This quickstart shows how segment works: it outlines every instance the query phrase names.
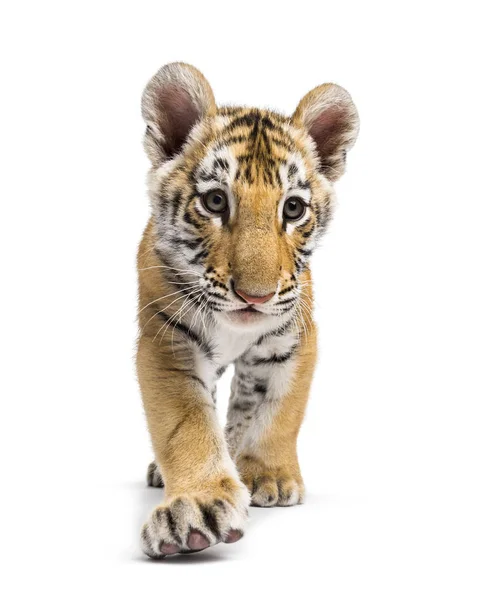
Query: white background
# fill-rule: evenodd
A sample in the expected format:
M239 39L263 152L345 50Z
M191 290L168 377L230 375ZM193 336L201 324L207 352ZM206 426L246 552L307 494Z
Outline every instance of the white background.
M496 420L495 157L496 119L494 18L489 2L231 2L4 2L0 16L1 76L0 146L1 341L2 353L0 442L2 467L0 534L3 597L98 598L232 598L435 599L494 599L496 595ZM318 369L299 446L309 499L304 506L287 509L253 509L245 538L236 545L219 547L195 556L152 563L139 553L139 527L162 492L145 488L144 476L151 453L134 372L136 290L135 253L149 210L144 186L147 163L141 144L140 94L149 77L165 62L188 61L202 70L213 86L218 102L269 106L290 114L304 93L322 82L335 81L350 90L361 115L361 132L344 179L338 184L339 205L327 239L314 261L320 345ZM222 380L221 414L226 405L227 379Z

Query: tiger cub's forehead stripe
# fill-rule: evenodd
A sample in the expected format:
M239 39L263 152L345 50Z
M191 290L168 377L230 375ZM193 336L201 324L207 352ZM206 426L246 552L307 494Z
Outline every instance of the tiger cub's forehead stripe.
M280 174L281 178L284 182L284 190L287 195L297 195L310 204L311 198L310 182L308 181L306 171L305 165L301 157L298 154L294 153L288 157L288 161L280 166Z
M204 193L213 189L223 184L227 186L231 185L235 177L237 169L237 162L231 150L226 147L222 147L208 153L201 162L196 172L196 187L199 193Z
M268 144L273 143L289 151L294 146L290 137L284 127L285 121L281 119L281 123L275 123L273 119L266 114L253 111L249 113L235 118L225 127L224 134L227 140L236 140L239 135L246 135L246 127L248 130L248 138L255 142L259 138Z
M280 166L286 163L288 156L296 151L295 145L288 119L271 112L256 109L228 108L220 109L220 114L216 119L217 129L214 148L214 152L221 151L230 148L238 164L235 178L245 180L247 184L252 185L260 183L274 187L283 188L283 183L280 178Z

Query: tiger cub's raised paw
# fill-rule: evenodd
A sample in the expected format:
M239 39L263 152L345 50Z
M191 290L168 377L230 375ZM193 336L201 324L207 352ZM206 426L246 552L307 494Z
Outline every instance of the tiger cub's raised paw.
M175 554L201 551L220 542L229 543L237 542L243 535L246 521L248 516L249 494L245 486L229 478L225 478L212 488L218 488L213 491L179 495L156 507L142 529L141 538L143 552L153 558L162 558Z

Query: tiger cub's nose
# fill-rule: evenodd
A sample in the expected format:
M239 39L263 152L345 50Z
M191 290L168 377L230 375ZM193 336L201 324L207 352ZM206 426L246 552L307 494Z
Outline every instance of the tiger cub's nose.
M250 295L243 291L235 288L235 293L246 302L250 304L261 304L266 302L270 300L275 294L275 292L272 292L264 296L254 296Z

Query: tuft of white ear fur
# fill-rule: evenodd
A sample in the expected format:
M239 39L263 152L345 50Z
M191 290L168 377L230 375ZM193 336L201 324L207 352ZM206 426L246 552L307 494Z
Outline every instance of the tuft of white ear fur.
M206 117L215 115L216 109L215 100L211 87L201 72L191 65L177 62L168 64L162 67L147 84L142 97L142 115L147 125L144 143L146 151L152 163L156 167L179 152L195 124L200 120Z
M346 153L354 145L359 129L359 120L358 113L349 93L341 87L335 84L324 84L315 88L303 97L293 115L292 120L295 125L305 128L315 143L317 153L320 159L322 170L329 179L335 181L344 173L346 160Z

